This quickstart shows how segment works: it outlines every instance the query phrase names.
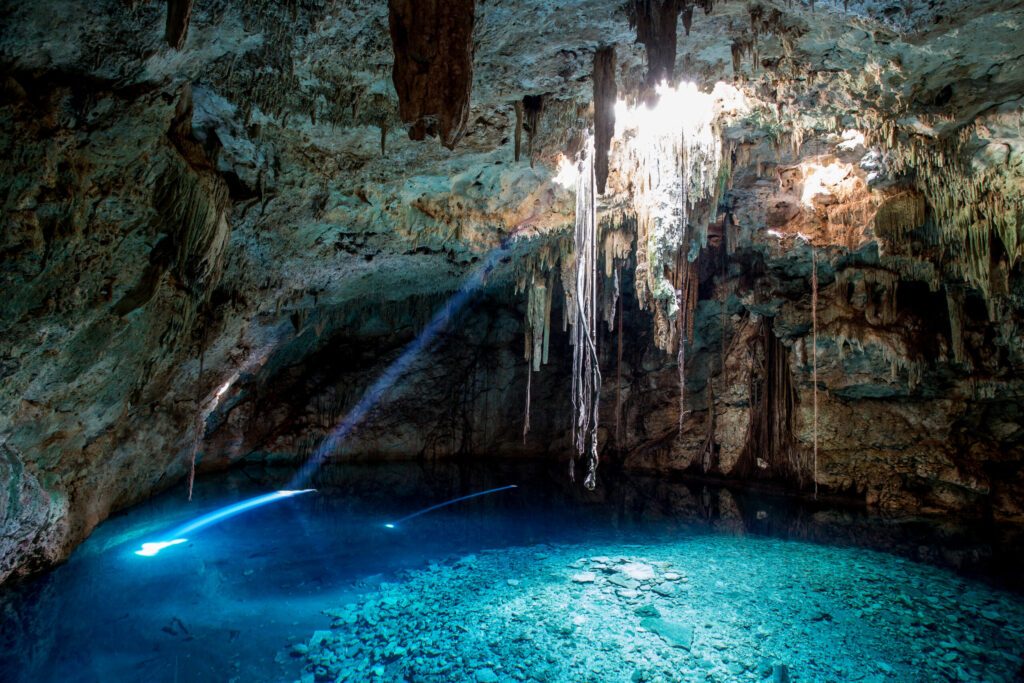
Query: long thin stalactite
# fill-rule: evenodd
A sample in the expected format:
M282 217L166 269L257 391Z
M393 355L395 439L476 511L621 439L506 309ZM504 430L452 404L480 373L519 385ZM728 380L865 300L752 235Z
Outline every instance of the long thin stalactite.
M686 399L685 381L686 371L686 345L693 336L695 311L698 298L698 267L696 263L689 262L684 253L680 253L677 258L677 270L680 274L677 289L678 320L677 361L677 368L679 388L678 423L677 431L682 434L686 413L685 405Z

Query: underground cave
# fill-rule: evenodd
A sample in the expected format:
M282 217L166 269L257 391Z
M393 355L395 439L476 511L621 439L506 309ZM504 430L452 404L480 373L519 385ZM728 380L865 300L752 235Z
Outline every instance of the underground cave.
M0 680L10 682L726 683L1024 681L1024 2L1007 0L569 0L0 0Z

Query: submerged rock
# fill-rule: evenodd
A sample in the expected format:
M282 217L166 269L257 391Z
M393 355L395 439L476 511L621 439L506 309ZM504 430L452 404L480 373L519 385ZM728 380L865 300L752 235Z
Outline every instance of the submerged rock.
M664 597L669 597L675 594L676 589L674 585L669 583L660 583L653 587L653 591L658 594Z
M499 679L496 673L491 668L484 668L476 671L475 676L476 683L497 683Z
M680 622L662 618L649 617L642 620L641 625L645 628L656 633L673 647L690 650L692 644L694 633L692 626Z
M611 576L608 580L609 583L627 590L635 590L640 586L640 582L630 578L616 574Z
M648 581L654 579L655 575L654 568L647 564L632 562L618 566L618 570L627 576L637 581Z

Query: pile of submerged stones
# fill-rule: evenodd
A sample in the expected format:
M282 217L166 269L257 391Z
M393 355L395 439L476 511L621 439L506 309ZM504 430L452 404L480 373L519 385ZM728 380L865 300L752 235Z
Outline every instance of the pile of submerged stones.
M953 575L882 554L782 542L708 537L692 540L685 546L611 546L600 549L619 553L581 557L576 546L542 546L483 552L404 574L361 601L328 611L332 629L316 632L309 642L293 646L292 654L308 660L303 683L330 681L382 681L495 683L509 681L775 681L850 680L871 683L894 680L981 680L1019 668L1022 635L992 603L993 595L978 595L977 618L1003 635L1004 660L996 660L979 629L949 607L965 608ZM927 586L932 595L914 595L914 587Z

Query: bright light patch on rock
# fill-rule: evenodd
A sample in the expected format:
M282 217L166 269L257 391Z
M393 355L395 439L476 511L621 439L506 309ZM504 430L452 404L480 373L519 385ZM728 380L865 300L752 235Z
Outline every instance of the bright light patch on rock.
M851 151L865 145L865 134L855 129L846 129L842 135L843 141L838 145L838 149Z
M575 189L579 172L575 163L560 153L558 160L558 172L553 178L554 182L567 189Z
M801 199L802 204L806 207L813 208L813 199L820 195L832 195L831 189L842 182L851 172L850 165L839 161L835 161L827 165L819 165L815 163L808 164L806 168L807 174L805 178Z

